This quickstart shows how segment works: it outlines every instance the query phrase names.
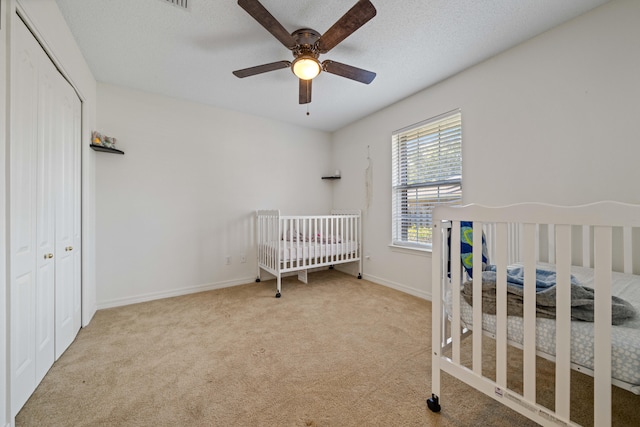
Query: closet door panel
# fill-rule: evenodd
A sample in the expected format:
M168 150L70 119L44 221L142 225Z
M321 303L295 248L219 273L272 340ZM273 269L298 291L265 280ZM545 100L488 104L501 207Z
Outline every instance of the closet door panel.
M53 155L56 149L55 145L56 109L56 79L58 72L46 56L42 52L39 65L38 120L37 171L37 229L38 252L36 259L38 265L35 297L36 311L35 335L36 341L36 383L39 383L54 362L55 350L54 300L55 294L55 209L54 201L55 187Z
M73 308L74 330L76 334L80 330L82 321L82 225L81 217L82 209L82 188L81 183L82 163L81 156L82 146L81 142L82 136L81 132L82 128L82 105L80 100L74 92L72 100L74 105L73 147L74 155L74 195L73 208L74 212L73 229L73 251L74 263Z
M36 189L38 98L38 58L34 54L30 34L25 34L27 29L18 25L15 30L14 53L12 64L13 77L11 85L11 104L12 122L9 147L10 155L10 239L11 243L10 322L11 351L10 356L12 392L11 409L14 414L22 406L35 387L35 307L34 303L37 271L37 237L36 233L37 201Z
M59 106L57 123L59 127L56 132L57 138L57 163L59 167L57 175L59 181L56 206L56 336L56 359L65 351L72 342L77 333L75 314L76 288L76 255L80 249L76 244L75 238L76 229L75 225L79 212L76 208L76 191L80 187L76 185L77 171L76 143L80 140L75 136L79 131L76 127L76 104L80 102L75 92L62 76L58 86Z

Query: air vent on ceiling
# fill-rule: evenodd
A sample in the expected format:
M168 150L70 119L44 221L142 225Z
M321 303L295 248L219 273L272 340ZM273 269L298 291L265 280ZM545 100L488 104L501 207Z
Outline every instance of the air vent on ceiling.
M189 10L189 5L188 7L189 1L190 0L163 0L168 3L176 6L186 10Z

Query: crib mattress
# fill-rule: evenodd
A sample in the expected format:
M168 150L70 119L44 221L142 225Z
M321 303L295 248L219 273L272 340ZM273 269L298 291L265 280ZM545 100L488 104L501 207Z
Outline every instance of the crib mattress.
M612 325L612 378L634 385L640 385L640 276L613 272L612 277L612 294L625 299L633 305L639 315L621 325ZM571 362L593 370L594 346L593 322L571 321ZM555 332L555 320L538 318L537 323L536 345L538 350L554 356L556 347ZM524 323L522 317L507 316L507 338L520 344L524 343ZM572 273L582 285L593 288L593 269L581 267L572 267ZM461 319L463 326L469 329L473 329L473 309L461 296ZM483 313L483 330L496 334L496 316Z
M358 248L358 242L354 241L345 241L338 243L293 242L288 242L280 248L280 258L281 262L298 261L305 259L321 258L328 257L336 257L348 255L352 255L351 261L358 259L353 256ZM267 252L270 248L277 251L274 244L263 244Z

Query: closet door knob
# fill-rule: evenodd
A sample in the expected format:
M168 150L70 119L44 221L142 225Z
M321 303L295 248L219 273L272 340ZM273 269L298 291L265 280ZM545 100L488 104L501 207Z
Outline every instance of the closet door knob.
M72 251L73 249L73 247L71 246L69 246L65 248L65 251Z
M53 258L54 255L51 253L46 254L44 255L44 259L49 259Z

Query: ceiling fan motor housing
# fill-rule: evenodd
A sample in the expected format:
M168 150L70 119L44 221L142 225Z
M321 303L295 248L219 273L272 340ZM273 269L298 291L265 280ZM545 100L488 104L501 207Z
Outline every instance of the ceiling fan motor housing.
M318 59L319 53L316 44L321 35L320 33L312 29L305 28L303 29L299 29L291 33L292 37L296 40L296 46L293 50L293 54L296 58L302 55L307 55Z

